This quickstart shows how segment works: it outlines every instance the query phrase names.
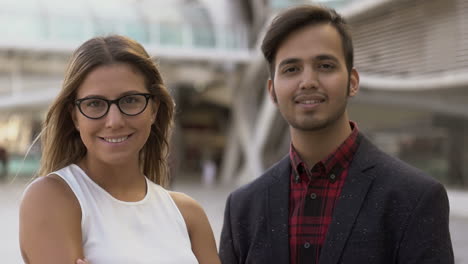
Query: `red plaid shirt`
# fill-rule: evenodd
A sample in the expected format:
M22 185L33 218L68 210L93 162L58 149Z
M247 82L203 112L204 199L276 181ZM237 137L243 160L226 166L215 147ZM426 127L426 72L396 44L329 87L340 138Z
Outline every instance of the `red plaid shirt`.
M318 263L321 249L331 222L334 208L340 194L348 173L348 169L358 145L358 127L354 122L350 122L352 132L348 138L332 153L322 160L314 165L312 169L308 169L306 164L302 160L292 145L290 149L290 156L292 168L290 178L289 211L289 232L290 254L290 263L293 264L305 263L309 264Z

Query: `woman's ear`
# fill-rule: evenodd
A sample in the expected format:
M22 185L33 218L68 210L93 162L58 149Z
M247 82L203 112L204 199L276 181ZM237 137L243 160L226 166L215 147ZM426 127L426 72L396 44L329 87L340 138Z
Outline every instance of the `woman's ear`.
M152 105L152 112L153 112L151 116L151 120L152 124L154 124L157 118L157 114L159 109L159 104L160 106L159 102L153 102Z
M79 125L78 125L76 109L75 107L71 106L68 110L71 117L74 125L77 131L79 132Z

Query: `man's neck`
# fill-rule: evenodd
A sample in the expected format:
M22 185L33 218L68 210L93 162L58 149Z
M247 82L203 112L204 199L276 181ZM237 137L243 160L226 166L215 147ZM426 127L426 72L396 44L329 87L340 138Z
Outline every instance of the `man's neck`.
M346 117L343 121L337 122L333 125L320 130L312 131L304 131L295 129L290 127L291 137L292 143L295 149L306 164L310 168L330 154L340 146L352 132L351 128L349 124L349 121Z

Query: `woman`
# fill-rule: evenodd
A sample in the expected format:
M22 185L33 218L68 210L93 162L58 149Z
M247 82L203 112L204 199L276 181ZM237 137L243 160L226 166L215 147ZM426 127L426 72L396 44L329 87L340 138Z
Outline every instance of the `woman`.
M20 245L23 258L26 263L67 264L86 258L91 264L140 263L219 263L213 234L207 218L199 204L189 197L181 193L169 192L162 188L168 182L166 158L174 105L156 66L142 46L129 38L118 36L93 38L81 45L73 54L65 75L62 89L48 112L41 138L43 150L39 175L46 175L35 180L25 192L20 208Z

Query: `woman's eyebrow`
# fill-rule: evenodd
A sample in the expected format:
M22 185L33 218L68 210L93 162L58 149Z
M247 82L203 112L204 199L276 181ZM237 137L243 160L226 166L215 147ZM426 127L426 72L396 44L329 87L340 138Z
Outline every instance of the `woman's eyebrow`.
M140 91L134 90L130 90L132 91L127 91L119 94L117 98L121 98L120 97L133 94L143 93L145 93ZM91 95L87 95L83 97L82 96L82 100L84 98L99 98L108 99L108 98L102 95L96 94L89 94Z

